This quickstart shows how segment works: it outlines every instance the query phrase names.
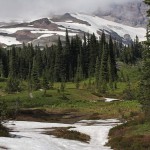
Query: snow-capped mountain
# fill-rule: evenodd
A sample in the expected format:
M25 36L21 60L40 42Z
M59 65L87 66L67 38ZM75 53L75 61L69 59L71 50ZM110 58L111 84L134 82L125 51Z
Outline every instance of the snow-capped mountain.
M137 35L141 41L145 40L144 35L145 37L145 29L143 28L136 28L121 24L103 19L97 16L93 16L82 14L71 14L72 17L77 19L80 20L84 21L86 23L79 23L72 20L66 20L62 22L54 22L58 25L60 25L66 28L71 29L72 29L85 32L89 32L90 34L94 33L97 37L99 37L101 32L104 31L105 31L106 34L110 34L114 37L117 38L117 36L123 39L123 40L127 40L125 38L126 35L130 35L131 39L134 40L136 36Z
M97 16L88 15L84 14L76 13L78 14L70 14L68 13L61 16L56 16L52 18L45 18L30 22L7 26L0 27L0 43L7 45L17 44L21 44L23 42L27 43L32 41L33 45L37 45L38 44L42 46L47 45L49 46L57 42L58 36L60 36L62 40L65 40L65 33L66 27L69 31L69 35L72 36L78 35L83 38L84 33L88 33L93 34L93 33L99 38L103 30L107 35L112 35L112 37L118 40L124 41L124 43L127 43L135 39L136 35L138 36L140 41L144 41L145 39L146 32L145 28L140 28L132 27L104 19Z

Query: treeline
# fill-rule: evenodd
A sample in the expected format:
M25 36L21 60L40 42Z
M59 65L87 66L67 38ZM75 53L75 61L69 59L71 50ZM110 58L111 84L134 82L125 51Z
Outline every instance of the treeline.
M0 78L8 78L7 82L7 86L6 90L10 92L18 91L20 88L20 81L26 80L28 83L29 89L36 90L40 88L48 88L50 82L51 86L54 82L76 82L77 84L84 79L88 78L95 77L95 85L101 92L105 92L108 83L111 88L115 88L115 84L117 81L117 71L119 68L117 65L117 60L122 61L125 63L133 65L140 59L142 58L142 46L139 42L137 37L133 44L126 46L112 39L112 37L107 38L103 31L100 40L97 39L95 35L84 35L83 40L77 36L71 38L68 36L68 32L66 29L66 39L63 43L59 37L57 44L50 47L45 46L44 50L40 50L40 46L33 47L31 43L27 45L23 44L22 48L13 46L10 50L0 48Z

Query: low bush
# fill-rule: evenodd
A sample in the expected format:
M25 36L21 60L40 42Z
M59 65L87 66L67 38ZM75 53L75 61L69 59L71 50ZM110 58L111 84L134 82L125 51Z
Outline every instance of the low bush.
M56 128L55 130L48 132L46 132L46 134L51 135L53 135L57 137L58 138L62 138L66 139L75 140L88 143L90 140L90 136L79 132L77 131L68 130L68 128Z
M0 125L0 137L9 137L10 136L9 133L8 129L2 125Z

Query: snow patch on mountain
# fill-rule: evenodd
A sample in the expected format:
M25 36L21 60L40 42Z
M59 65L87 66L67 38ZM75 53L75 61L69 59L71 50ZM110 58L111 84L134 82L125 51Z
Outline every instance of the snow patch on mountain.
M14 34L15 33L18 31L25 30L32 31L45 30L43 29L31 27L17 27L15 28L0 28L0 33Z
M31 33L37 34L35 33L42 34L51 34L49 35L54 34L62 36L65 36L66 34L66 32L62 31L55 31L43 30L44 31L40 30L35 30L37 31L31 31ZM75 33L69 33L69 36L75 36L77 34Z
M39 39L52 36L55 34L44 34L38 37L38 39Z
M84 32L90 32L88 33L92 34L94 33L97 37L101 36L98 34L98 31L102 31L103 30L107 32L105 33L111 33L115 32L116 33L120 36L124 38L124 37L128 33L133 41L137 35L138 36L140 41L144 41L146 39L145 37L146 33L146 29L142 28L136 28L125 25L110 21L106 20L96 16L87 15L77 13L79 14L71 14L71 16L80 20L88 22L90 25L78 23L68 22L55 22L56 24L61 25L67 28L73 29L80 30Z
M15 37L4 36L0 35L0 43L5 44L9 46L11 45L15 45L22 44L18 41L17 41Z

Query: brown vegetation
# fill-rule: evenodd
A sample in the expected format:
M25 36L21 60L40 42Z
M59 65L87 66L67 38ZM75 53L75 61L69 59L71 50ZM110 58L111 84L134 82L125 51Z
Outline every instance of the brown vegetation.
M110 140L108 144L109 145L114 149L117 150L150 150L150 123L146 121L142 118L138 118L138 119L133 120L121 125L114 128L110 130L109 137L110 135Z
M10 136L9 133L8 129L2 125L0 125L0 137L9 137Z
M75 140L87 143L89 143L90 139L90 136L79 132L77 131L73 131L68 129L70 128L56 128L52 131L45 132L47 133L45 134L52 135L53 135L57 137L58 138L62 138L71 140Z

